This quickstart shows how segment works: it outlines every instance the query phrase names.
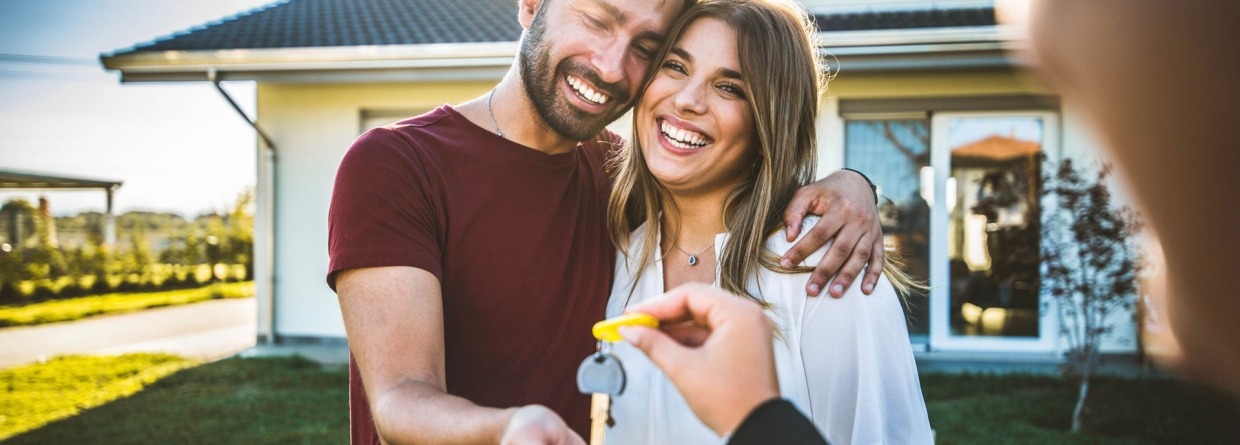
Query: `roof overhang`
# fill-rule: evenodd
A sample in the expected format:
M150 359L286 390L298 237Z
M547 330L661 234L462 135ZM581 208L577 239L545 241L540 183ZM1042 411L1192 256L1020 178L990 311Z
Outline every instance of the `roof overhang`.
M298 48L146 52L104 56L100 58L105 68L119 71L124 82L208 81L213 76L219 80L246 80L276 82L426 81L459 80L493 80L502 77L511 65L517 51L517 42L496 42L492 43L469 43Z
M234 50L143 52L102 56L104 68L120 72L122 82L150 82L228 80L271 82L395 82L497 80L509 69L517 52L518 42L495 42L491 43L469 43ZM833 71L857 72L918 71L1009 68L1025 64L1013 55L1021 40L1014 32L1002 26L980 27L831 32L820 33L818 42Z
M1024 40L1016 30L1005 26L984 26L963 28L933 28L929 29L833 32L820 33L818 42L833 72L881 72L955 70L966 69L1000 69L1027 66L1028 62L1019 56Z
M93 189L116 190L122 185L122 181L75 177L40 172L9 170L0 170L0 189L51 190L84 190Z

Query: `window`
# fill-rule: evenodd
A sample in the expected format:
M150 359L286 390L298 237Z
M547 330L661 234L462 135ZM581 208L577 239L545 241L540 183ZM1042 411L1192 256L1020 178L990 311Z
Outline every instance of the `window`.
M879 212L887 247L899 255L905 272L931 286L929 296L906 296L911 341L937 349L1050 351L1054 346L1053 318L1040 316L1040 256L1042 205L1039 183L1041 154L1056 155L1058 114L1045 110L1058 105L1052 100L1036 97L1003 99L841 101L840 109L844 122L844 165L864 172L878 185L880 196Z

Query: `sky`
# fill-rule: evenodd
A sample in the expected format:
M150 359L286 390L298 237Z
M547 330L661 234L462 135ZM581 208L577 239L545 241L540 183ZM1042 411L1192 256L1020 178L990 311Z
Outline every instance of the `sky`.
M136 210L172 212L189 218L205 212L227 210L240 192L256 183L256 134L208 82L120 84L118 73L103 70L98 55L123 49L271 3L273 0L170 1L166 0L0 0L0 168L124 182L114 198L115 213ZM0 191L0 203L19 196L33 202L41 195L48 196L54 215L69 215L84 211L103 211L106 203L103 191L18 192ZM228 82L223 85L251 117L254 112L254 86L252 82Z

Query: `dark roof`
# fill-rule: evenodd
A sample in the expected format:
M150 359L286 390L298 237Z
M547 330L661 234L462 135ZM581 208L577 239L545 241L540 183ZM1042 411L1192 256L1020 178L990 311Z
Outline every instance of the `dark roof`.
M994 8L968 8L966 9L939 9L904 11L865 12L833 14L817 14L816 19L819 30L826 32L876 30L992 26L996 25Z
M518 39L522 28L517 21L517 2L513 0L289 0L250 11L126 50L117 52L318 47L343 46L494 42L512 42Z
M141 52L380 45L404 45L446 43L510 42L518 40L521 30L516 20L517 2L513 0L288 0L243 13L128 49L117 51L116 55ZM993 8L972 8L825 14L817 15L818 27L824 31L846 31L995 25Z

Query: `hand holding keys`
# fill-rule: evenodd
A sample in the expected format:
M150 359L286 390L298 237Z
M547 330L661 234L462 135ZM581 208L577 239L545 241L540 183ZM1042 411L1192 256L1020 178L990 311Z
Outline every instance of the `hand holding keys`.
M590 444L595 445L602 445L606 427L614 425L614 420L610 414L610 398L623 392L626 383L624 371L620 361L611 351L612 344L622 340L617 330L620 326L640 325L657 328L659 324L658 320L645 314L628 314L599 322L593 326L593 334L599 341L598 351L585 359L580 366L577 375L578 388L583 393L592 395Z

